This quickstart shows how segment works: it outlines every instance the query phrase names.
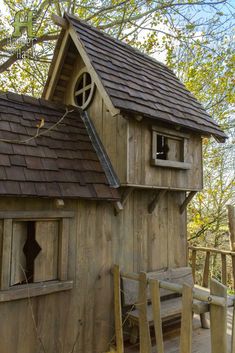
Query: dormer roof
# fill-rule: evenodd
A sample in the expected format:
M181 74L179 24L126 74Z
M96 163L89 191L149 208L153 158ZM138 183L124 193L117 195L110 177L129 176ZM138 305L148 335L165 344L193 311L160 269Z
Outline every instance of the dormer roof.
M187 90L185 86L167 66L123 42L119 41L71 15L65 13L65 18L68 24L68 31L78 50L83 59L86 55L85 62L89 63L88 68L98 88L102 88L102 94L105 101L107 101L107 105L113 115L120 113L124 114L131 113L130 115L137 114L153 120L171 124L189 129L204 135L212 135L222 143L226 139L226 135L194 96ZM44 91L45 95L50 79L50 75ZM55 54L52 65L54 68L54 62L58 54ZM62 29L62 36L66 31ZM61 36L59 42L61 42Z

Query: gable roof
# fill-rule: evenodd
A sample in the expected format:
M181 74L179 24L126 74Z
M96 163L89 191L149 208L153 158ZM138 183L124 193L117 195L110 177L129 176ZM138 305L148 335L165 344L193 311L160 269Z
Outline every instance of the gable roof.
M186 88L175 75L167 66L148 56L121 41L117 40L71 15L65 13L65 18L69 23L69 30L72 38L78 41L81 48L85 50L92 68L98 76L96 84L101 82L105 92L111 100L113 107L123 112L128 112L138 114L156 120L178 125L198 132L205 135L213 135L217 140L222 141L226 138L225 134L197 100Z
M110 186L104 170L105 160L101 163L93 146L89 134L83 120L82 113L75 107L68 107L43 100L12 93L0 94L0 195L13 196L31 196L69 198L79 198L113 200L118 199L118 191ZM43 118L44 125L38 130L37 126ZM101 151L101 146L97 146L97 150Z

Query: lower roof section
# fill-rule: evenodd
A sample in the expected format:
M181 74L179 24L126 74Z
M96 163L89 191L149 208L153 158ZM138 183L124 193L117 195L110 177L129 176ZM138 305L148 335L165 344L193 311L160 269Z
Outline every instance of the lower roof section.
M77 108L56 104L45 100L12 93L0 94L0 196L7 196L73 198L84 198L98 200L119 200L118 190L111 185L104 167L104 161L101 162L94 144L94 138L92 142L82 117L82 113Z

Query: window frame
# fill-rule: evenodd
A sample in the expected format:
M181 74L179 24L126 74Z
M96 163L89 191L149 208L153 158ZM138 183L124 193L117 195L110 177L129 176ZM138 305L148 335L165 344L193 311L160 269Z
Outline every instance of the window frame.
M89 106L94 96L95 90L95 84L90 73L89 72L85 66L84 68L79 71L74 82L72 93L73 104L78 107L84 110ZM83 76L85 74L89 74L89 75L91 78L91 83L88 85L87 85L81 89L80 88L81 93L85 93L86 90L90 89L90 92L88 97L87 100L83 101L83 103L80 107L77 102L75 93L75 89L77 85L79 78ZM87 87L89 88L86 88Z
M187 162L186 159L186 145L189 141L190 135L179 131L153 126L152 129L152 148L151 165L154 166L172 168L187 170L191 169L191 163ZM183 141L182 142L182 149L183 149L182 153L183 161L177 161L165 159L160 159L156 158L157 146L157 135L159 135L177 140Z
M71 220L74 216L74 212L68 211L16 211L12 212L4 211L0 211L0 220L2 220L2 235L0 267L1 268L0 277L0 302L4 301L20 299L41 295L52 293L73 288L73 281L68 280L68 255L69 237ZM13 221L46 221L53 220L59 221L58 258L58 279L46 281L22 284L12 286L10 285L11 277L11 256L13 232Z

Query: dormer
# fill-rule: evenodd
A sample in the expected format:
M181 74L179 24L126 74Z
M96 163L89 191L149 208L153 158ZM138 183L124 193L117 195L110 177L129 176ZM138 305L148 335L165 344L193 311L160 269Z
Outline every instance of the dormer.
M145 188L154 188L191 191L202 190L202 138L213 135L218 141L223 142L226 137L224 133L195 98L185 87L170 69L161 63L122 42L113 38L71 15L65 14L64 19L60 18L58 22L63 27L56 48L43 95L47 99L77 106L86 111L90 121L94 126L98 137L101 141L109 157L122 186L129 186Z

